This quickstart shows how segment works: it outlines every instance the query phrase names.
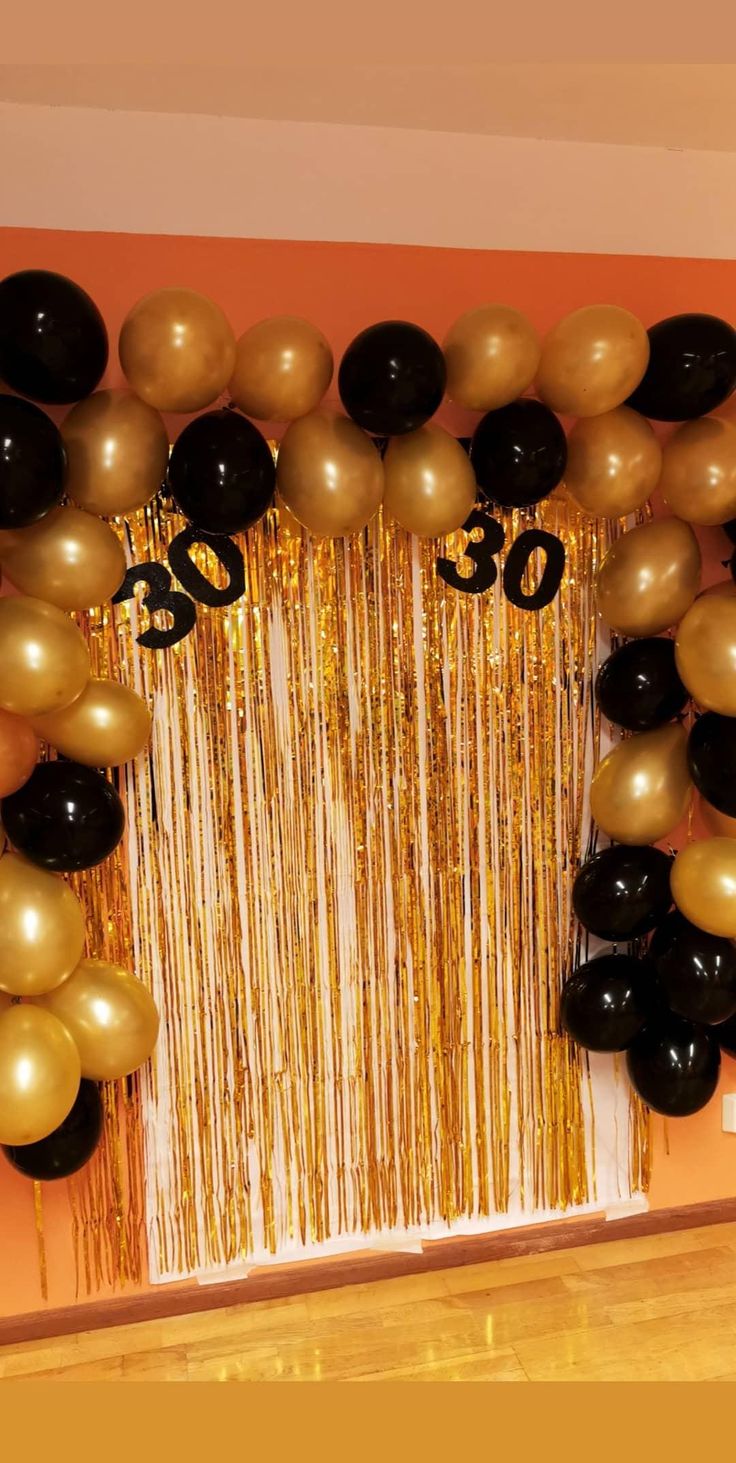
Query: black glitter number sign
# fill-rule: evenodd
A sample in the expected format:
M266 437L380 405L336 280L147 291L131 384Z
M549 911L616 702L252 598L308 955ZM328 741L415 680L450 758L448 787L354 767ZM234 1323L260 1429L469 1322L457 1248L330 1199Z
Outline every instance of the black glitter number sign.
M196 620L196 606L187 594L171 589L171 574L164 566L154 562L131 566L127 572L122 585L113 598L113 603L121 603L135 598L136 585L144 582L148 587L148 592L143 596L142 606L152 620L159 611L171 616L172 623L164 628L153 623L135 638L146 649L164 650L182 640L194 627Z
M541 609L550 603L560 588L565 566L565 549L563 544L555 535L540 529L531 529L522 533L511 546L504 568L503 577L503 586L507 599L518 608L533 611ZM523 577L532 555L537 549L545 551L545 562L544 569L536 589L528 594L523 591L522 585Z
M169 564L177 580L192 598L211 607L224 606L233 603L243 595L245 590L245 576L243 555L236 544L227 536L212 534L190 527L177 534L169 546L167 554ZM223 587L214 586L191 560L190 551L194 545L206 546L213 552L229 576L228 584Z
M498 571L494 559L504 545L505 533L501 523L479 509L474 509L463 525L463 531L469 534L473 529L480 528L484 536L478 541L470 539L463 552L463 557L469 558L475 567L471 576L463 576L459 574L456 561L442 557L438 557L436 566L438 575L451 587L464 593L482 593L496 582Z

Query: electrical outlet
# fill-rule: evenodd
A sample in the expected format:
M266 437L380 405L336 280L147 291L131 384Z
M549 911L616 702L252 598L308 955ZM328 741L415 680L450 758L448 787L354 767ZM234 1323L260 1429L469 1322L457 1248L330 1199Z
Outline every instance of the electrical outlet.
M736 1094L732 1093L730 1094L725 1094L722 1099L722 1128L724 1132L736 1133Z

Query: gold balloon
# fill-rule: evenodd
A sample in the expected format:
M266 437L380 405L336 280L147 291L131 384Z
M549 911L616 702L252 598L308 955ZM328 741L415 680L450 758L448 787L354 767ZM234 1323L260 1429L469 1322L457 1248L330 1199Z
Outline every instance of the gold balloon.
M67 981L38 1002L59 1020L70 1034L80 1055L82 1076L97 1081L112 1080L128 1075L148 1060L155 1046L159 1027L159 1016L153 999L144 984L121 966L98 959L82 960Z
M617 842L633 845L654 843L671 833L687 812L692 790L686 756L687 734L681 725L673 723L652 731L648 731L623 740L606 756L597 769L591 782L590 801L592 816L603 832Z
M154 497L164 481L169 457L168 433L160 414L138 396L127 390L103 390L94 393L74 406L62 423L61 432L67 454L66 493L81 507L93 513L108 516L123 515L142 507Z
M81 693L89 677L89 651L81 632L69 617L56 607L33 597L18 596L0 599L0 707L29 718L67 706Z
M686 423L676 430L664 447L662 473L660 486L666 502L676 516L688 522L706 526L721 525L736 515L736 424L714 417L704 417Z
M385 485L384 507L399 524L410 533L432 537L454 532L465 522L476 501L477 487L474 473L467 454L454 437L437 425L430 423L414 431L391 439L384 458Z
M29 778L38 759L39 747L38 740L29 722L25 719L0 709L0 798L6 797L24 784Z
M675 518L658 519L630 530L615 541L606 554L597 578L597 607L605 623L619 634L633 637L655 635L678 623L688 609L699 589L701 566L700 550L692 528Z
M730 599L736 597L736 583L731 579L719 581L703 590L698 598L711 597L723 597Z
M315 534L334 537L347 535L363 528L377 510L383 497L384 485L383 465L374 443L357 425L341 414L323 408L297 420L289 426L280 447L277 462L277 485L282 498L297 520Z
M523 394L533 381L540 361L541 347L537 332L524 315L509 306L491 304L467 311L452 326L443 344L447 373L447 394L451 400L468 409L486 411L504 406Z
M13 1146L34 1143L49 1135L64 1121L74 1104L80 1085L80 1059L73 1040L61 1022L49 1012L29 1004L14 1004L0 1014L0 1143Z
M736 841L729 837L715 837L689 844L677 855L672 869L671 884L673 899L681 913L696 926L711 934L736 940Z
M698 803L700 815L703 823L710 834L717 837L725 837L736 838L736 818L721 812L714 807L699 795Z
M244 333L237 342L235 368L229 387L232 400L247 416L265 421L291 421L316 409L330 384L333 372L333 357L328 341L316 327L300 317L278 316L260 321Z
M119 766L137 756L147 744L150 736L151 716L148 708L140 696L127 687L109 679L91 679L81 694L70 706L49 715L33 719L33 727L38 734L66 757L93 767L108 767Z
M207 297L189 289L173 287L156 290L139 300L125 318L120 332L119 355L124 374L132 389L150 406L159 411L194 412L211 405L225 389L232 376L235 363L235 338L226 317L218 305Z
M46 601L65 611L89 609L109 601L122 584L126 568L124 550L114 530L99 518L72 506L62 506L46 514L37 524L18 530L0 532L0 563L15 587L23 593Z
M642 507L656 487L660 475L662 454L654 432L645 418L626 406L620 406L602 415L580 419L569 434L565 485L577 505L588 514L613 518L627 516Z
M649 342L646 330L639 320L627 310L611 305L594 305L579 309L565 316L544 338L536 383L537 395L555 412L582 417L596 416L609 411L623 403L643 378L649 359Z
M736 718L736 599L720 594L699 596L680 622L676 635L675 656L678 674L699 707Z
M85 935L84 915L78 897L64 880L35 866L17 854L7 853L0 858L0 988L12 995L29 997L49 992L68 977L81 959Z

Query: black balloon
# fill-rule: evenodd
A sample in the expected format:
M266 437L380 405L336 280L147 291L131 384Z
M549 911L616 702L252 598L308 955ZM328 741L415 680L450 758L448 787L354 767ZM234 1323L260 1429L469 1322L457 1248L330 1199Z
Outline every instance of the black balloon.
M98 770L71 761L61 760L37 764L28 781L16 792L5 798L0 805L0 818L11 844L35 864L51 872L74 872L92 867L110 855L121 839L125 824L123 805L114 787Z
M736 519L731 519L722 525L722 526L732 543L736 544ZM731 565L732 574L734 574L734 566L732 560Z
M668 638L648 637L629 641L608 657L599 670L596 682L596 695L600 708L609 721L630 731L639 732L659 727L677 716L689 698L689 693L681 681L676 668L674 641Z
M99 310L86 292L65 276L44 270L25 270L0 280L0 376L16 391L41 402L61 404L74 402L94 391L104 373L108 358L108 340L105 325Z
M446 369L443 354L437 342L422 328L404 321L385 321L369 327L356 336L346 350L340 365L338 379L339 394L349 416L366 431L377 435L396 436L415 430L434 415L442 401L446 382Z
M690 923L679 911L672 911L657 927L650 943L649 952L669 1006L676 1014L696 1022L717 1024L736 1014L736 946L731 940L709 934Z
M103 1125L103 1108L97 1084L87 1079L82 1079L77 1097L70 1112L59 1127L43 1139L27 1145L15 1146L3 1145L3 1152L13 1167L26 1177L40 1182L66 1178L75 1173L89 1161L99 1144Z
M649 330L650 356L646 373L626 404L648 417L663 421L682 421L699 417L713 411L731 394L736 386L736 331L729 323L713 315L696 313L673 316L659 322Z
M562 991L560 1013L563 1028L582 1046L592 1051L612 1052L625 1050L642 1031L658 1006L658 995L653 970L649 962L626 954L606 954L588 961L573 972L566 980Z
M614 845L599 852L587 861L578 872L573 888L573 905L576 916L584 927L599 938L615 942L623 942L637 938L651 931L673 905L670 887L671 858L660 850L649 846Z
M714 1034L718 1039L721 1049L725 1051L731 1056L736 1057L736 1014L714 1028Z
M54 423L41 409L22 399L7 395L0 395L0 529L19 529L37 522L59 501L62 492L65 463L65 453L60 433Z
M243 531L260 519L272 502L275 485L275 466L271 451L264 437L248 419L233 410L226 408L206 413L192 421L179 436L171 454L168 471L168 486L183 514L197 527L213 534L231 534Z
M470 456L480 491L489 501L507 508L519 508L533 505L550 494L563 477L567 460L566 438L558 418L542 403L529 399L521 399L497 410L488 412L479 423L472 438Z
M715 1029L688 1021L668 1011L659 1015L634 1042L627 1054L627 1066L630 1079L637 1093L650 1108L666 1116L678 1117L690 1115L706 1105L716 1089L720 1066L719 1042Z
M697 718L689 734L687 751L690 774L693 782L706 801L719 811L730 816L736 816L736 718L727 717L714 712L707 712Z

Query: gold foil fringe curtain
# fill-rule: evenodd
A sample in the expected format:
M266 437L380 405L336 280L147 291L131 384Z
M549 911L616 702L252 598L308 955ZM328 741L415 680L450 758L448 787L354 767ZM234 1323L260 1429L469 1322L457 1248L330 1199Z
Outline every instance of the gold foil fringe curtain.
M559 596L538 614L515 609L497 584L482 596L449 589L435 573L436 543L419 542L377 519L354 540L313 540L274 510L239 543L246 558L246 595L230 608L198 609L197 629L167 653L142 651L133 638L147 618L132 602L90 626L100 664L146 696L155 711L152 750L122 778L129 823L127 860L97 874L93 902L105 951L129 960L162 1006L162 1034L152 1070L107 1098L111 1131L102 1160L76 1185L75 1214L85 1283L140 1274L143 1188L147 1205L150 1271L158 1279L395 1232L446 1233L495 1213L547 1211L596 1200L594 1102L586 1057L558 1032L558 993L577 944L570 894L586 821L584 789L596 734L591 682L595 657L594 576L604 545L602 527L569 511L563 497L541 506L535 518L564 541L568 562ZM155 507L127 524L131 560L160 560L182 521ZM624 1196L646 1180L645 1127L635 1105L617 1164ZM528 523L521 513L504 514L507 546ZM216 579L213 558L203 549L198 562ZM444 548L454 558L466 540L461 533Z

